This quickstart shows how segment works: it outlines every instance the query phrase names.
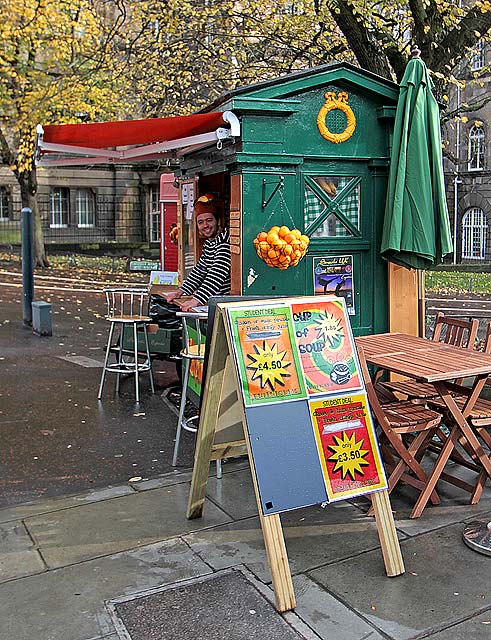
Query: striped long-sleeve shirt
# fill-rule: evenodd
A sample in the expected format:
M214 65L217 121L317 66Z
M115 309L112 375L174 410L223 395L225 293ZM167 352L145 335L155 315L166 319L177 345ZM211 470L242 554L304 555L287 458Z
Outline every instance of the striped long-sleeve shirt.
M187 295L193 295L201 304L206 304L211 296L218 295L226 295L230 293L230 254L229 233L228 229L224 229L215 238L205 240L203 246L202 255L181 286L182 291Z

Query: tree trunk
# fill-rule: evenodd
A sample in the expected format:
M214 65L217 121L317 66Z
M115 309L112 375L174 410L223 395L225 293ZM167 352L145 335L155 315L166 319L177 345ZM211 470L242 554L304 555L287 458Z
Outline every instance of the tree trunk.
M20 186L22 207L27 207L32 210L33 218L34 261L35 266L45 267L49 266L45 250L41 217L37 197L37 179L35 166L29 170L19 173L17 177Z

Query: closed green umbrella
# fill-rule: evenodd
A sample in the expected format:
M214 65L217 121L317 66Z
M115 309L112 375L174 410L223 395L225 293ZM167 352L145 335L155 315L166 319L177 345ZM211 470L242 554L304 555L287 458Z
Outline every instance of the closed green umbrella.
M396 113L381 250L381 254L386 260L408 268L427 269L441 263L444 256L452 252L452 243L444 183L439 108L432 92L432 83L425 64L417 53L409 62L400 85L400 91Z

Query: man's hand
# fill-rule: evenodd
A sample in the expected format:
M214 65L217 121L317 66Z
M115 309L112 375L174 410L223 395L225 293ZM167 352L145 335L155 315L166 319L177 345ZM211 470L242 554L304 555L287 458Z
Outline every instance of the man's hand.
M189 311L195 307L199 306L201 304L197 299L193 297L183 303L181 307L181 311L185 312Z
M166 298L167 302L171 302L176 298L177 298L181 297L183 293L182 289L178 289L176 290L171 292L167 294L166 293Z

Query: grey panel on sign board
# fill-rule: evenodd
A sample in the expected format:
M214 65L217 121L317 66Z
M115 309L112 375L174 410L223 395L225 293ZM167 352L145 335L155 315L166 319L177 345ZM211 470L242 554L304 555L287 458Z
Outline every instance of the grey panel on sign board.
M293 402L278 403L246 408L246 415L251 445L263 511L265 515L276 513L327 501L327 496L310 417L307 399Z

